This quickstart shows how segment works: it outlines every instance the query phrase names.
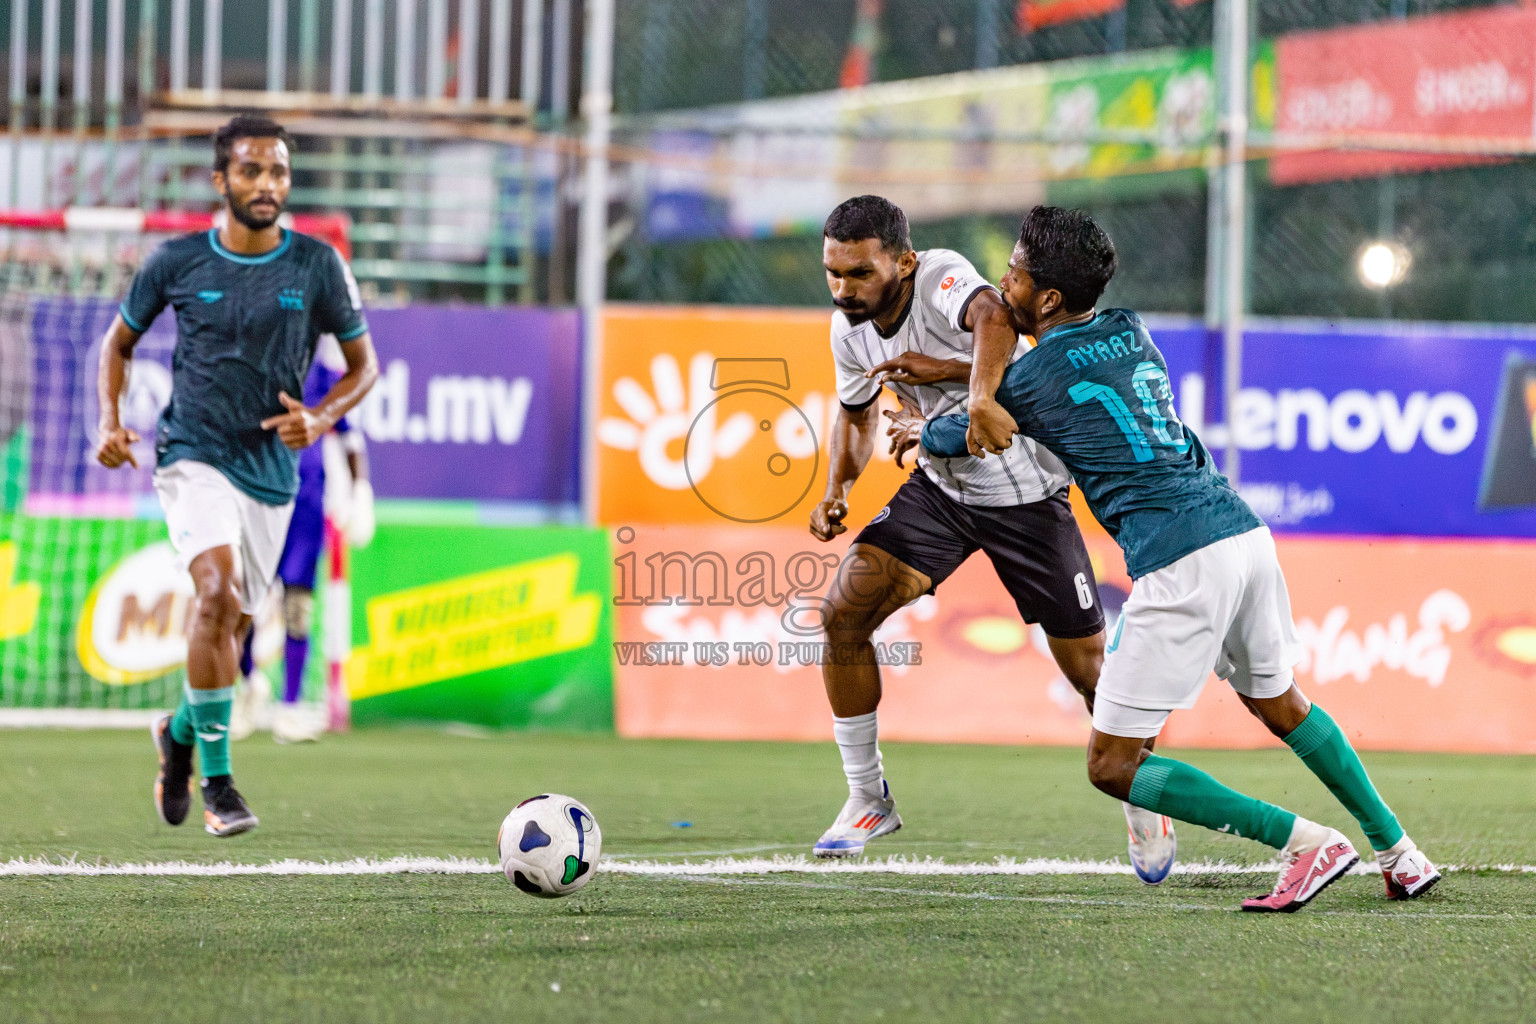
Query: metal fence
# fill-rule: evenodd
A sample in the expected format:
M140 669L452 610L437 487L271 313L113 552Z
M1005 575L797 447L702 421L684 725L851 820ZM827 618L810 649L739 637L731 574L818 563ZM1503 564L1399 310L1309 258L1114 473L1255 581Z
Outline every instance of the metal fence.
M856 188L909 196L918 244L961 247L994 272L1029 202L1081 204L1102 218L1121 244L1123 267L1110 299L1151 310L1220 316L1220 195L1209 188L1223 149L1220 12L1237 10L1228 0L1105 0L1103 15L1031 22L1031 0L618 0L612 90L618 118L604 238L612 299L819 305L825 300L815 253L816 215ZM0 166L0 202L24 208L103 203L170 207L208 204L206 132L232 108L279 110L301 133L295 208L351 215L358 274L384 297L565 302L575 297L584 143L579 98L587 45L586 2L551 0L11 0L7 7L10 147ZM1313 151L1338 158L1390 151L1403 158L1334 174L1276 174L1300 148L1276 98L1275 51L1310 33L1414 25L1426 17L1516 9L1479 0L1273 0L1246 4L1256 67L1244 158L1244 308L1261 314L1536 321L1536 296L1523 284L1532 260L1530 135L1438 126L1390 139L1360 137L1347 89L1321 101L1322 130L1309 130ZM1461 41L1462 85L1476 92L1499 67L1516 89L1536 89L1496 45L1481 59L1477 35ZM1361 246L1387 241L1414 256L1412 274L1384 288L1360 279ZM1192 73L1208 89L1183 122L1161 118L1166 86L1191 89ZM1009 84L997 102L986 99L992 76L1041 68L1040 84ZM1141 93L1113 78L1156 64ZM853 68L877 85L834 94ZM1410 73L1425 54L1404 51Z

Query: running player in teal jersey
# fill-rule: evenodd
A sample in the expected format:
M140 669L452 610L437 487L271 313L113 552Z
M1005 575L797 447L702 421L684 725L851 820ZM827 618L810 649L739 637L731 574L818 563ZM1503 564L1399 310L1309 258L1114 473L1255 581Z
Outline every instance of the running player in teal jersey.
M1292 668L1299 655L1286 587L1269 531L1214 466L1205 447L1176 416L1165 361L1134 311L1093 309L1118 265L1112 241L1087 214L1037 206L1025 220L1001 289L1020 332L1038 338L1037 348L1006 366L1007 353L976 353L997 384L995 404L971 402L970 415L931 419L922 432L922 447L935 457L998 454L1021 432L1056 454L1075 477L1091 510L1124 550L1133 588L1111 637L1094 702L1087 771L1096 788L1135 805L1227 833L1250 837L1284 852L1287 863L1270 895L1244 901L1243 910L1290 912L1298 909L1359 860L1344 834L1233 790L1188 764L1143 750L1143 739L1157 735L1172 710L1193 706L1211 670L1229 682L1247 707L1294 750L1356 819L1376 852L1390 898L1415 898L1441 877L1385 805L1340 727L1296 688Z
M153 726L161 767L155 783L155 806L167 824L181 825L190 807L194 749L201 763L205 829L218 836L233 835L256 827L257 819L233 785L230 766L228 727L242 639L276 572L298 486L298 452L320 439L368 390L379 372L356 286L338 252L327 244L281 227L278 221L290 189L290 142L282 127L264 118L239 115L216 133L213 184L226 201L227 222L220 228L167 241L148 257L103 342L98 375L100 410L98 460L109 468L138 463L131 446L141 439L118 420L135 344L167 305L174 307L179 335L173 356L172 396L157 426L155 483L178 559L191 574L197 595L188 635L187 687L179 709ZM321 334L337 336L348 370L314 408L303 405L303 384Z

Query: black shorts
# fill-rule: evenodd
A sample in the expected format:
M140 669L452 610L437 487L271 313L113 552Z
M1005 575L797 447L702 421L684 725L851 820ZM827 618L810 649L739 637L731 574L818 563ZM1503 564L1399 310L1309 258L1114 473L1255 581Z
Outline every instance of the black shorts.
M1016 506L970 506L952 499L920 469L901 486L888 505L854 538L854 543L874 546L928 576L934 589L978 549L986 553L1026 623L1040 623L1047 635L1058 639L1086 638L1104 629L1104 616L1091 563L1070 505L1066 488L1040 501Z

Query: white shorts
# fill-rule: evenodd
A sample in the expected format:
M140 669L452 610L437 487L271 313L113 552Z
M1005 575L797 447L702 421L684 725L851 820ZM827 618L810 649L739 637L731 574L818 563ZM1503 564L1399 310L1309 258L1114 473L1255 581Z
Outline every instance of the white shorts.
M210 464L182 459L155 471L152 479L166 516L170 539L184 572L198 555L219 546L233 547L243 613L255 614L272 583L282 554L294 502L276 506L257 501L236 487L224 474Z
M1292 621L1289 597L1270 531L1262 527L1202 548L1135 581L1110 639L1095 698L1094 729L1112 735L1143 738L1157 735L1171 710L1194 706L1212 670L1239 693L1256 699L1283 695L1294 682L1292 668L1302 654Z

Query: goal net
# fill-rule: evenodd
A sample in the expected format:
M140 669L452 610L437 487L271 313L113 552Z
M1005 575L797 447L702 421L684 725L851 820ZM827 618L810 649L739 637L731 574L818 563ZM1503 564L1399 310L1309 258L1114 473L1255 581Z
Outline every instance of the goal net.
M175 324L171 310L156 320L137 347L121 420L147 441L134 447L139 466L107 470L93 460L98 409L95 381L100 342L135 271L154 246L174 234L207 229L215 223L212 214L83 208L33 213L0 210L0 447L0 724L133 725L178 702L183 680L192 585L187 573L177 571L152 481L154 424L170 396ZM328 622L346 620L317 608L304 699L330 707L333 728L346 724L341 669L346 649L345 628L326 630ZM270 677L280 673L284 633L280 589L275 587L254 634L256 661ZM321 605L345 600L344 551L323 558L316 596ZM291 226L348 252L346 218L297 216Z

